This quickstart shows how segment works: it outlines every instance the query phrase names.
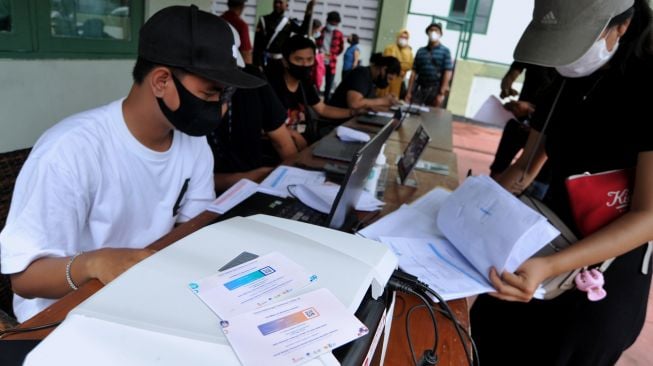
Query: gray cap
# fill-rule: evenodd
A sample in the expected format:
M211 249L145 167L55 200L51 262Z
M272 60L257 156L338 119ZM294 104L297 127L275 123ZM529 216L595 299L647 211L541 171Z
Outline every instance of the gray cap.
M634 5L634 0L535 0L533 18L518 43L513 56L516 61L551 67L568 65L581 58L597 40L609 22L611 18L622 13Z

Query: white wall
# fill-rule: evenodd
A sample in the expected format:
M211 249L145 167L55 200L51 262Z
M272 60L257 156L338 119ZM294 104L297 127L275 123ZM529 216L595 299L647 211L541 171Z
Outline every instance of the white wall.
M513 51L524 30L531 20L534 0L494 0L487 35L474 34L472 39L468 57L471 58L507 64L510 64L513 60Z
M0 59L0 153L32 146L44 131L66 116L88 109L106 104L127 94L131 85L131 70L135 60L28 60ZM203 10L210 11L212 0L146 0L145 13L148 16L169 5L195 3Z
M413 49L413 53L416 53L418 49L428 44L428 38L425 32L427 26L432 23L432 18L428 16L415 15L409 14L407 20L407 28L410 34L409 43ZM409 13L420 13L429 15L448 16L451 1L416 0L412 0ZM459 36L459 32L450 31L445 28L443 32L442 44L450 48L453 58L456 53L456 47ZM436 19L436 21L445 24L447 23Z
M48 128L66 116L107 103L126 95L131 84L131 70L134 60L104 60L100 61L80 60L0 60L0 119L0 152L4 152L32 146L39 136Z
M533 0L494 0L491 13L487 34L473 34L468 56L470 58L499 63L511 64L513 51L520 37L531 18L533 6ZM427 44L427 37L424 30L431 22L431 18L428 16L408 15L408 28L411 34L410 44L415 51ZM412 0L410 12L448 17L452 1ZM435 20L444 24L442 43L451 49L452 56L456 54L460 32L446 29L446 21Z

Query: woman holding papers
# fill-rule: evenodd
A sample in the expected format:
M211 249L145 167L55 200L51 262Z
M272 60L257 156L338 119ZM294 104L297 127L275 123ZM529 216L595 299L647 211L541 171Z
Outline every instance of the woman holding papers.
M638 336L644 323L651 278L650 258L646 258L647 246L642 244L653 239L653 128L648 109L653 98L650 86L653 82L651 10L646 0L602 0L552 1L536 0L533 19L517 46L514 57L520 61L556 68L562 76L550 88L550 102L538 106L524 155L499 179L501 184L513 193L520 193L532 180L545 160L551 165L552 179L545 201L570 227L574 227L564 180L570 175L635 167L636 173L630 210L604 227L584 237L571 247L548 257L531 258L513 273L490 273L496 293L479 297L471 310L472 332L479 349L479 357L485 365L613 365ZM590 302L586 294L574 288L551 300L531 299L538 285L546 279L574 269L593 265L613 257L617 257L605 274L606 299ZM540 335L551 335L544 343ZM545 123L551 110L549 124Z

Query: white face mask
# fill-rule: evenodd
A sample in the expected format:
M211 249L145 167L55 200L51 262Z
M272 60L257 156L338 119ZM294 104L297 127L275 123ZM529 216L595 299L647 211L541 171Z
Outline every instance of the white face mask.
M321 36L321 33L322 32L318 31L313 34L313 38L317 39L318 38Z
M336 25L328 24L326 25L326 29L330 31L330 32L334 31L337 27Z
M398 41L398 45L401 47L406 47L408 44L408 40L404 38L399 38Z
M441 37L439 33L435 31L429 33L429 38L431 42L435 42L440 40Z
M619 46L618 41L610 52L608 49L605 37L595 42L587 52L579 59L568 65L556 67L556 70L563 76L571 78L578 78L587 76L593 73L609 62Z

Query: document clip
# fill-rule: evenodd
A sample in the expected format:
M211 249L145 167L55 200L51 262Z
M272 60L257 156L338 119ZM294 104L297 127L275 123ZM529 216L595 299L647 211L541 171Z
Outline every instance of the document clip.
M591 301L599 301L607 296L607 292L603 288L604 283L604 279L603 275L599 270L595 269L587 270L583 269L576 275L575 280L576 285L579 290L587 292L588 299Z

